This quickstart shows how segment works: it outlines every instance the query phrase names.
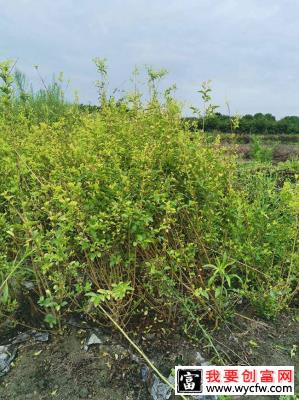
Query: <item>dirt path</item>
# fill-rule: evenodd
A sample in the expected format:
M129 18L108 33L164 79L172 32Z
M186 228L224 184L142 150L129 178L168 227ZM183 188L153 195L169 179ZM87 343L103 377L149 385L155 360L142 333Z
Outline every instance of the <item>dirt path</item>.
M51 335L49 341L43 343L30 339L19 345L12 369L0 380L0 400L80 400L149 400L154 398L150 393L153 377L149 375L141 360L135 357L127 344L117 335L97 330L86 329L83 324L82 328L68 327L62 336ZM299 390L299 324L292 314L282 316L276 323L237 317L233 323L224 327L215 334L214 342L218 350L228 358L230 363L256 365L294 365L297 372L296 386ZM199 354L211 359L213 353L203 346L189 343L179 335L173 333L167 337L161 331L144 336L140 344L149 356L167 377L176 364L185 364L194 363ZM100 342L84 348L89 338L92 342L95 337L90 337L94 331ZM251 400L258 397L249 396ZM4 344L2 339L0 344Z

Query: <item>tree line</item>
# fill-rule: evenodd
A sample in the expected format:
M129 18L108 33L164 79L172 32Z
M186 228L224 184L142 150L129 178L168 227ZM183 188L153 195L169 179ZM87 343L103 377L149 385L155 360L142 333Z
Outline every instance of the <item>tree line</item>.
M205 119L205 131L218 131L226 133L255 134L299 134L299 116L287 116L278 120L271 114L257 113L253 115L248 114L238 117L238 124L233 124L233 119L231 116L222 114L218 112L212 116ZM202 121L200 118L192 117L183 118L192 124L194 128L202 129Z

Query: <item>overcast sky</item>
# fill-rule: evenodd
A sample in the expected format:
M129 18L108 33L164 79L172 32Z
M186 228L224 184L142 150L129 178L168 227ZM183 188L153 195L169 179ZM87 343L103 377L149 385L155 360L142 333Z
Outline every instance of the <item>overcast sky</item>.
M96 56L108 58L111 87L129 88L129 76L135 65L149 64L156 68L165 67L169 72L166 83L176 82L178 87L177 96L188 104L199 105L198 87L203 80L212 79L214 103L224 106L220 111L225 111L225 101L229 101L232 111L241 113L269 112L279 117L286 115L299 115L299 0L103 0L0 0L0 59L18 59L18 68L25 72L30 79L37 80L33 65L38 65L43 76L50 80L53 73L63 71L71 83L70 87L78 90L81 102L96 102L97 95L94 83L97 74L91 60Z

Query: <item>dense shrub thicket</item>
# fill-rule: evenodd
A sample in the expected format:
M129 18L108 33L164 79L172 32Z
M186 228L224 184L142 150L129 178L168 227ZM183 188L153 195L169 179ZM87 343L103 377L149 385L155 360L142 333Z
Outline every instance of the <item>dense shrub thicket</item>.
M104 102L98 113L83 113L76 107L70 107L55 121L36 123L34 111L28 108L14 112L14 102L2 97L0 120L0 305L2 319L22 308L25 292L33 309L42 314L51 326L59 324L63 315L74 311L97 315L99 304L121 323L135 315L158 316L169 322L183 317L188 328L205 320L219 321L231 314L236 304L247 300L264 316L271 318L292 301L298 290L298 255L296 251L298 214L298 186L288 181L278 187L275 173L257 171L254 175L239 166L236 160L217 142L207 143L203 134L194 135L182 121L179 107L169 94L161 104L154 95L145 107L130 97L119 105L112 99Z

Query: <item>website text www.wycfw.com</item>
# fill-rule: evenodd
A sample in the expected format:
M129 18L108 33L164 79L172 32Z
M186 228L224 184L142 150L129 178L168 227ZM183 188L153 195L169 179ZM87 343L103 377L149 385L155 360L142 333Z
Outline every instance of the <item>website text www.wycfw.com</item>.
M191 395L228 395L232 396L237 395L294 395L294 366L197 366L175 366L175 394L180 395L184 394Z
M261 395L266 394L273 395L278 394L276 395L287 394L293 394L293 390L292 385L274 385L268 386L257 383L251 386L246 386L242 385L231 387L233 386L207 386L206 389L207 393L214 394L224 394L226 393L232 395L244 395L255 394L253 395L259 394Z

